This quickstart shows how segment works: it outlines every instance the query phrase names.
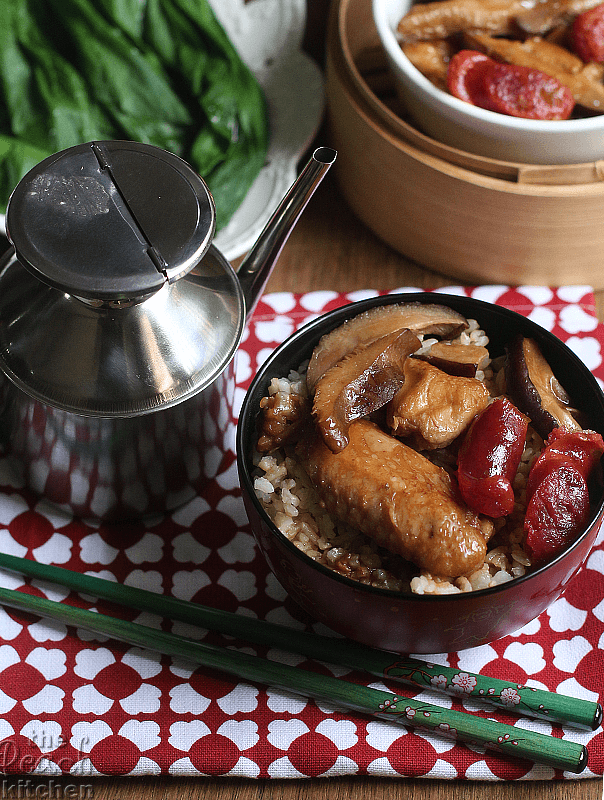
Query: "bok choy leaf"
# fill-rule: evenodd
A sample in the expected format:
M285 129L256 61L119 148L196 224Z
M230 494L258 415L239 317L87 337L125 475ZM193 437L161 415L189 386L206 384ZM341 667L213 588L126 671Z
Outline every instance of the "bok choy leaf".
M125 139L157 145L182 157L207 181L217 206L217 228L223 228L242 201L265 161L269 135L266 103L259 83L239 56L205 0L0 0L0 13L3 23L0 29L0 211L22 175L44 157L72 145L92 140Z

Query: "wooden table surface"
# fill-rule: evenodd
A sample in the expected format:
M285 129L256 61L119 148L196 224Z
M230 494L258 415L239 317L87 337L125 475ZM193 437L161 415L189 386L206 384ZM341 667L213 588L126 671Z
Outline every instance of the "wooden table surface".
M351 797L366 800L463 800L575 800L600 800L603 796L602 778L553 782L478 782L356 777L294 780L245 780L229 778L104 778L73 780L66 776L55 780L49 794L47 780L40 782L40 792L35 795L35 784L30 784L31 793L13 794L14 800L36 799L91 798L95 800L159 800L187 800L201 796L206 800L343 800ZM461 283L455 275L438 274L410 261L381 241L354 216L339 193L334 174L330 172L312 199L286 245L265 291L305 292L311 290L328 289L344 292L362 289L390 290L401 286L438 287ZM306 47L316 59L322 64L322 41L329 0L308 0L308 30ZM328 130L323 129L317 137L316 145L330 145ZM599 319L604 320L604 292L598 292L597 299ZM2 793L2 799L10 800L11 795Z

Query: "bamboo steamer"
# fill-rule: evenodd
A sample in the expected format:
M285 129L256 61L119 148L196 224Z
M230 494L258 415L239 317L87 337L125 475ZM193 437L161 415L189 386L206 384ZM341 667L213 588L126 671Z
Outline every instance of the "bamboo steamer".
M331 11L327 43L326 82L328 118L333 145L339 151L335 167L340 190L356 215L382 239L408 258L437 271L470 283L537 284L551 285L582 284L604 289L604 163L547 166L516 164L472 155L433 140L408 122L393 87L372 18L371 0L334 0Z

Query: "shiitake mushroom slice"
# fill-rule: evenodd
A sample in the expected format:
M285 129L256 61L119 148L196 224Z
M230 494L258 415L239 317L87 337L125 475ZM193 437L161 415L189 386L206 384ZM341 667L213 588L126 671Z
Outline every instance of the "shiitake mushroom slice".
M529 417L538 433L545 439L554 428L561 427L570 430L582 430L581 426L575 417L576 410L571 407L570 397L559 382L534 339L518 335L506 347L507 356L505 370L507 393L519 409Z
M353 351L328 370L317 383L313 404L313 415L324 442L333 453L341 452L348 444L348 431L353 421L377 411L390 401L404 380L404 365L407 357L421 346L420 339L408 329L393 332Z
M487 348L480 345L464 344L458 342L440 341L434 343L426 354L416 356L450 375L461 377L475 377L477 371L482 368L488 363L489 355Z
M438 304L424 304L417 302L403 303L377 306L352 318L322 337L313 351L307 371L307 385L312 396L319 379L345 356L360 346L365 345L390 333L407 329L417 334L429 334L451 339L469 326L464 316L454 310Z

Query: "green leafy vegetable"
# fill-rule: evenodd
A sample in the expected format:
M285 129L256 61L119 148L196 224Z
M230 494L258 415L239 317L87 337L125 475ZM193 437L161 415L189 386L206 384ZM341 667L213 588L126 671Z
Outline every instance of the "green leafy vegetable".
M217 228L223 228L242 201L264 163L268 144L268 124L264 94L253 75L243 62L205 0L0 0L1 25L0 32L0 209L4 210L9 194L26 171L51 153L89 140L126 139L157 145L184 158L205 178L217 204Z

